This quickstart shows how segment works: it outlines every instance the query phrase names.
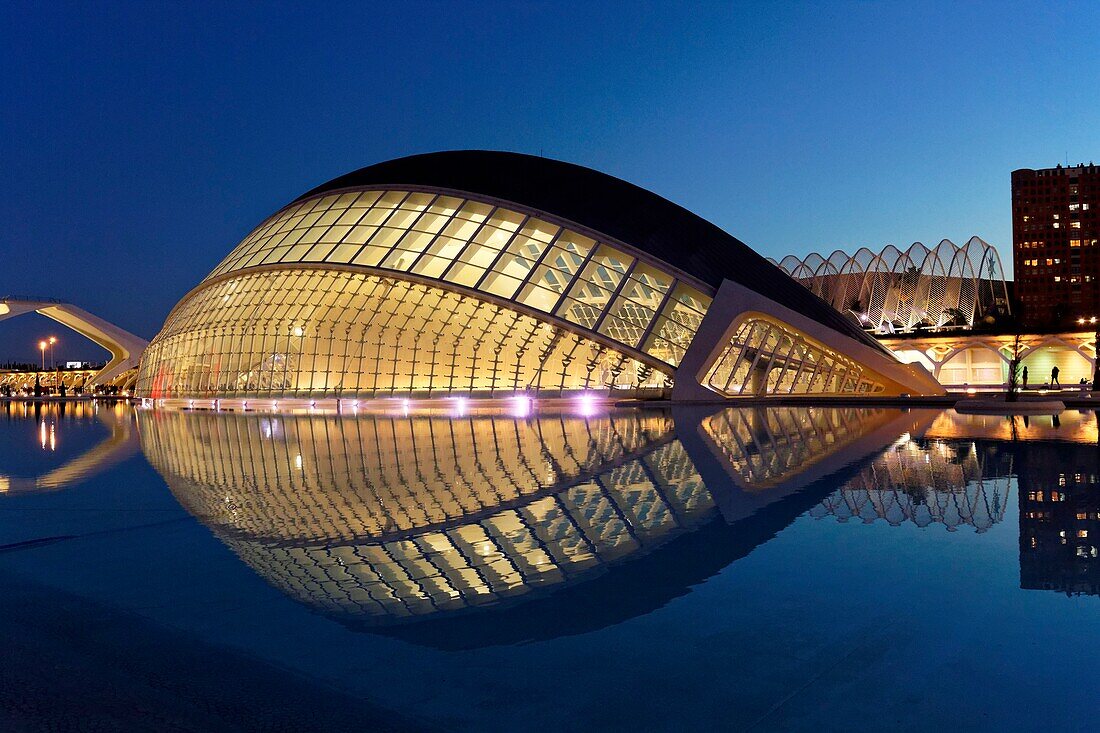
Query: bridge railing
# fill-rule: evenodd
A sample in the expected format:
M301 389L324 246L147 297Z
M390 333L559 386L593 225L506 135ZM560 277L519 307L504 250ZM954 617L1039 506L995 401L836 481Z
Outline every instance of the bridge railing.
M7 301L32 302L45 302L53 304L62 304L65 302L57 298L29 295L19 295L10 295L0 296L0 302Z

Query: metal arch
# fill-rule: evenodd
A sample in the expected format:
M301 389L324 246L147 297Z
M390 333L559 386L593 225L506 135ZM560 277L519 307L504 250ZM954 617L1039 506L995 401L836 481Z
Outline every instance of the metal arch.
M869 265L875 260L876 255L865 247L861 247L856 253L849 257L840 269L841 276L843 283L843 289L838 294L838 301L833 305L839 310L857 312L859 316L866 316L867 304L862 299L862 291ZM831 259L836 256L836 252L829 258ZM861 318L861 322L866 322Z
M974 269L970 257L971 252L964 247L957 250L948 269L949 277L957 278L959 287L957 299L957 316L961 318L966 325L973 326L976 303L977 292Z
M831 304L834 299L836 290L838 285L837 278L839 271L830 259L825 259L820 265L815 272L814 277L816 283L814 293L827 302Z
M896 321L897 297L897 281L898 273L896 269L904 260L902 253L895 245L891 244L884 248L871 266L864 286L868 305L867 312L871 325L880 330L888 323L892 325Z
M927 307L931 288L931 280L928 274L927 269L930 263L931 250L921 242L915 242L906 250L906 255L915 269L917 275L911 283L907 283L907 289L905 295L907 303L904 330L909 332L919 325L928 321Z
M790 254L780 262L781 269L839 311L851 313L866 329L911 331L920 328L940 328L950 325L972 327L977 320L995 310L1009 311L1008 296L1001 259L996 249L975 235L962 247L945 238L932 248L920 242L914 242L903 250L890 244L878 252L862 247L850 256L838 249L826 258L816 252L801 258Z
M0 299L0 320L32 312L36 312L66 326L96 343L110 352L112 359L89 380L88 387L108 382L137 367L148 342L82 309L55 299L45 298L31 298L19 296L8 296Z
M771 258L768 258L771 262L784 271L787 275L792 276L796 269L800 267L803 264L801 259L794 255L788 255L778 262Z

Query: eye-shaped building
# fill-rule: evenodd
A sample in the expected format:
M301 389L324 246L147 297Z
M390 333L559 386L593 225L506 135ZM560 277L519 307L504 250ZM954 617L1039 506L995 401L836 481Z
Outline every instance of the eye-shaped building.
M167 403L180 399L331 399L441 395L502 396L518 393L555 396L579 390L670 388L672 399L703 400L742 396L940 394L943 389L921 368L902 364L852 322L737 239L690 212L646 190L591 169L534 156L491 151L454 151L413 156L377 164L337 178L299 197L260 224L175 308L142 358L137 394Z

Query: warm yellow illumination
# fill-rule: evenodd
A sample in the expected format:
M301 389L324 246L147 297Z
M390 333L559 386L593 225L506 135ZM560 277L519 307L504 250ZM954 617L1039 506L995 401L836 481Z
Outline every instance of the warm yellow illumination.
M366 191L322 195L287 207L259 226L211 273L207 280L250 267L307 263L322 263L406 273L468 288L513 301L600 334L673 366L679 363L711 301L711 295L684 281L683 275L640 260L631 253L535 217L505 208L446 195L399 191Z
M749 317L739 325L728 343L709 371L704 382L710 389L724 396L800 395L881 392L884 386L864 375L864 368L859 364L814 342L793 328L757 314Z
M481 395L533 391L555 393L569 390L662 385L672 368L647 365L605 345L524 313L439 287L379 275L303 268L292 270L241 273L200 290L177 307L143 357L136 393L156 399L166 397L315 398L456 393ZM287 314L307 315L308 326L288 326Z

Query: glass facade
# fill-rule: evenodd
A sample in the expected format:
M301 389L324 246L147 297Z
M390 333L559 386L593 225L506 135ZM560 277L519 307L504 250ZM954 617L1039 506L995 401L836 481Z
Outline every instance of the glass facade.
M883 385L865 377L863 367L854 361L809 339L792 327L757 314L742 321L703 381L704 385L724 396L814 395L871 393L883 391Z
M227 256L207 279L255 266L315 263L364 267L412 275L491 294L591 331L670 366L677 366L692 339L713 295L687 283L670 268L532 215L487 203L435 193L394 190L367 190L322 195L290 205L260 225Z
M248 272L213 282L177 307L145 354L138 380L139 395L155 398L190 397L286 397L299 398L513 392L520 390L554 391L660 384L671 369L656 370L602 344L527 314L460 292L379 274L304 267Z

